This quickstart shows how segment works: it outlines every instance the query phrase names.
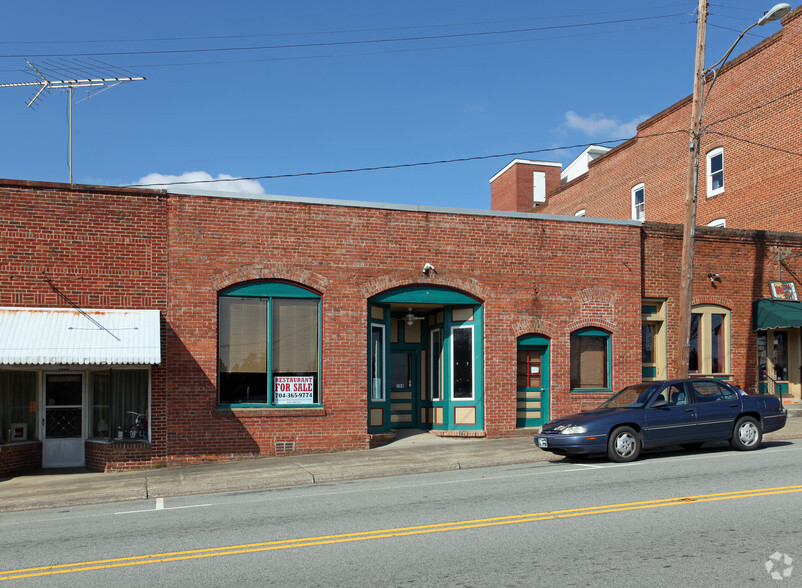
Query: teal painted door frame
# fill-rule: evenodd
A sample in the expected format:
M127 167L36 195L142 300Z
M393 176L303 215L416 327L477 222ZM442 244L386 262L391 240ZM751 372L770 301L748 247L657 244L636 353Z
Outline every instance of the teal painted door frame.
M549 386L550 376L549 353L549 340L542 337L530 335L518 338L517 354L517 374L516 427L521 428L542 426L549 420Z
M443 388L440 401L433 401L434 415L433 430L454 431L484 430L483 393L483 365L482 306L477 304L470 306L445 306L444 311L443 336ZM468 374L468 366L463 365L465 358L465 349L467 336L461 330L470 330L470 348L467 357L470 361L470 383L471 397L465 397L466 382L465 378ZM454 311L472 310L470 320L454 320Z
M421 408L431 406L432 424L423 424L437 430L484 430L483 393L483 310L480 302L466 294L445 288L425 286L410 286L387 291L371 298L368 302L369 327L367 336L369 348L368 401L368 432L372 434L386 432L399 425L392 420L392 391L389 378L392 352L415 350L413 379L412 424L402 426L422 426ZM391 303L400 306L406 304L442 305L443 322L430 323L428 319L421 324L421 344L391 343ZM441 376L442 388L439 399L421 400L420 377L429 377L431 365L421 366L424 357L428 363L432 355L430 333L434 328L442 328L443 359ZM384 365L383 378L376 378L378 364L377 353L383 358ZM431 381L423 383L431 396ZM376 339L382 335L381 346Z
M388 305L368 303L368 310L368 389L368 434L388 433L391 428L391 416L389 382L390 358L390 310ZM381 310L382 318L374 318L374 307Z

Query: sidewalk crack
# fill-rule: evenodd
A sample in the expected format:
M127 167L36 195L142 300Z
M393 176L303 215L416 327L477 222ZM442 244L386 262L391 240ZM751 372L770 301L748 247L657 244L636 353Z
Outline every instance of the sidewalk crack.
M317 483L316 479L314 474L307 469L302 465L301 464L297 464L297 466L310 476L313 484Z

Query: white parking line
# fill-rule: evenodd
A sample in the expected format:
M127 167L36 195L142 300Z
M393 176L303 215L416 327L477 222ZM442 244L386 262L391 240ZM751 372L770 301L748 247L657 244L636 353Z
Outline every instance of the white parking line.
M164 498L156 498L155 508L131 511L126 511L114 512L115 515L144 513L167 510L176 510L193 508L208 507L213 505L211 503L207 504L190 505L170 507L164 507Z

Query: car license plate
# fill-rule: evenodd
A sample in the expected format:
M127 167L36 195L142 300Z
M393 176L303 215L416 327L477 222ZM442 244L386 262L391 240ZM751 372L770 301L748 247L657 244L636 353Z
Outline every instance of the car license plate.
M538 447L539 447L543 448L548 447L548 439L546 438L538 438Z

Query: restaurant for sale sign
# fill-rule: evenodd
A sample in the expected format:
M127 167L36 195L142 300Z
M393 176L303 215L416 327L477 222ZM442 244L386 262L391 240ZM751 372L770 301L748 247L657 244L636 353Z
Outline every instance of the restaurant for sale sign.
M274 404L314 404L314 376L309 376L274 376Z

